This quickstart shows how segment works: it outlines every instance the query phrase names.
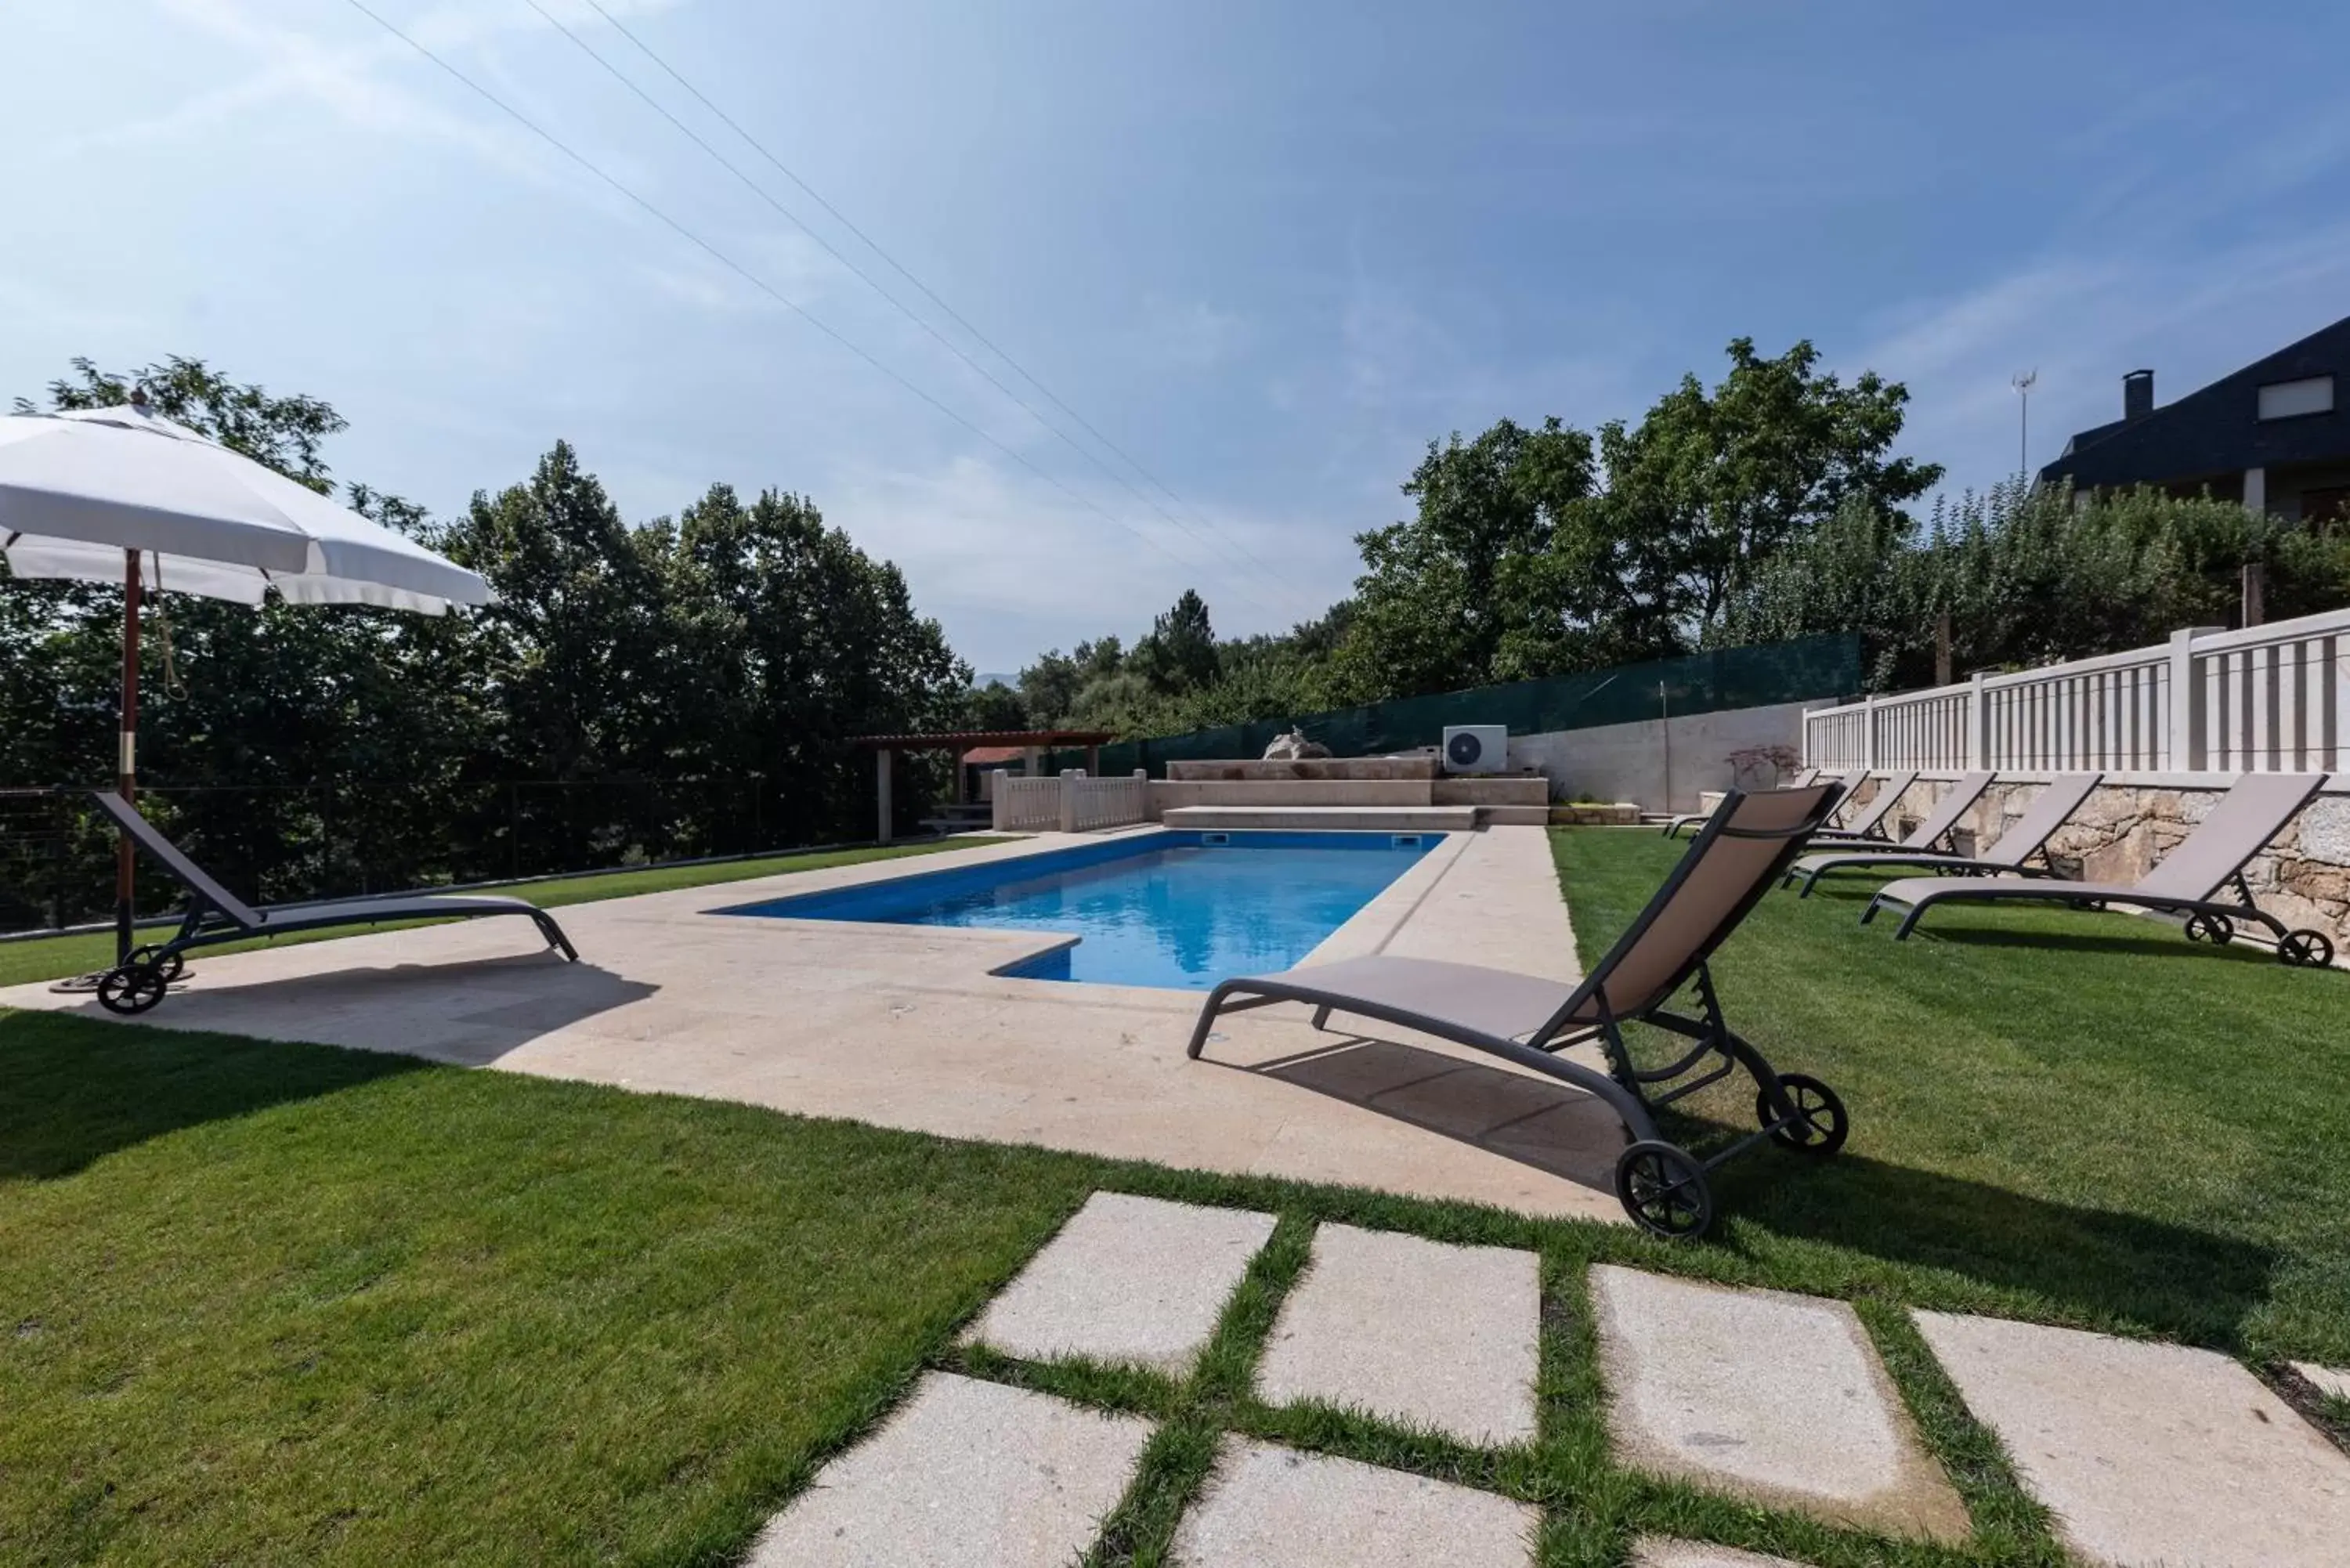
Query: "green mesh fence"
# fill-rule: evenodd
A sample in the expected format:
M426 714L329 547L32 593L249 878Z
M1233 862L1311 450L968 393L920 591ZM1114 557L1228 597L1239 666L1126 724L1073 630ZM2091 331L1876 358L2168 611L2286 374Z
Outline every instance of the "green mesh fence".
M1254 758L1278 735L1295 726L1338 756L1373 755L1438 744L1447 724L1503 723L1516 736L1807 700L1842 700L1860 691L1860 642L1856 634L1827 634L1783 643L1729 649L1596 670L1367 704L1281 721L1263 721L1102 746L1098 768L1104 775L1143 769L1159 777L1171 761ZM1055 766L1083 766L1082 753L1056 754Z

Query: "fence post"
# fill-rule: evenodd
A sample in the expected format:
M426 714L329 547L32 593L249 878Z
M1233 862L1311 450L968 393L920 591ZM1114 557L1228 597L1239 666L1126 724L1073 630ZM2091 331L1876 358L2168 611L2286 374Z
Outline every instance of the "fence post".
M2191 627L2177 629L2169 639L2168 658L2169 703L2163 765L2167 771L2199 771L2202 765L2204 748L2200 722L2202 706L2199 687L2195 678L2193 643L2199 629Z
M1010 775L1006 768L991 769L989 790L992 811L991 826L996 832L1007 831L1008 799L1010 793L1007 784Z
M1874 771L1877 758L1877 697L1867 695L1863 701L1863 727L1861 764L1864 771Z
M1986 671L1977 670L1970 676L1966 711L1967 719L1965 767L1967 771L1976 771L1991 766L1991 745L1989 732L1989 711L1985 686Z
M1084 769L1073 769L1060 773L1059 807L1060 829L1063 833L1077 832L1077 787L1087 776Z

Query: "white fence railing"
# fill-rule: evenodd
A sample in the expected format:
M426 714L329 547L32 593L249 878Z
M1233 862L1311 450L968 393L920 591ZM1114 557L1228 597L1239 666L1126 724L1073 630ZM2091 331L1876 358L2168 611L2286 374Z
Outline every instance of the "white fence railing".
M996 831L1052 831L1059 828L1061 813L1061 786L1058 777L1018 777L1000 770L993 777L990 793L993 809L993 826Z
M2350 770L2350 609L2238 630L2182 628L2166 645L2019 672L1977 675L1961 684L1808 711L1804 719L1804 761L1822 768L2157 772L2331 772Z
M1089 777L1083 770L1072 770L1055 776L1039 778L1016 777L1000 770L993 776L990 792L993 808L993 827L1000 831L1047 831L1081 832L1139 824L1148 820L1149 774L1139 769L1129 776Z

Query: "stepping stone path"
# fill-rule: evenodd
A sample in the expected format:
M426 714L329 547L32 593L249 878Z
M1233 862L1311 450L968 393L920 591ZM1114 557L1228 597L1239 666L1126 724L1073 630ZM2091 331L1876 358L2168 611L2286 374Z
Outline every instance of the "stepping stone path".
M1236 1437L1226 1440L1203 1495L1187 1510L1172 1544L1172 1562L1191 1568L1419 1568L1438 1563L1449 1568L1531 1568L1540 1510L1481 1491L1347 1459L1305 1454Z
M2201 1568L2338 1568L2350 1558L2350 1458L2346 1458L2239 1364L2213 1352L2000 1320L1918 1312L1916 1323L1974 1415L2001 1437L2026 1489L2055 1513L2059 1537L2081 1560L2107 1564L2195 1563Z
M1413 1237L1326 1223L1315 1231L1308 1269L1289 1292L1265 1350L1257 1383L1261 1397L1275 1405L1311 1399L1363 1411L1400 1425L1429 1428L1472 1446L1531 1443L1535 1435L1535 1387L1539 1371L1539 1259L1526 1251L1441 1244Z
M1014 1568L1061 1568L1086 1550L1128 1483L1152 1428L1144 1418L1099 1413L1041 1394L941 1373L925 1377L911 1398L863 1443L825 1465L809 1489L768 1524L748 1559L749 1568L970 1568L974 1563Z
M1276 1224L1273 1216L1097 1191L986 1311L968 1337L1024 1360L1086 1357L1098 1362L1139 1364L1178 1376L1188 1373L1211 1336L1222 1309Z
M1804 1568L1789 1560L1721 1546L1649 1536L1635 1542L1631 1568Z
M1845 1303L1764 1291L1739 1291L1597 1264L1590 1272L1613 1435L1629 1463L1851 1525L1950 1539L1965 1536L1969 1521L1962 1502L1924 1449L1858 1319Z
M2311 1363L2294 1362L2290 1364L2294 1371L2321 1393L2340 1399L2350 1400L2350 1371L2335 1370Z
M2344 1568L2350 1556L2350 1459L2239 1364L2210 1352L1998 1320L1918 1312L1914 1320L1974 1416L2002 1438L2023 1487L2051 1510L2075 1560L2118 1568ZM1706 1284L1609 1265L1589 1271L1610 1431L1622 1463L1848 1526L1956 1541L1969 1529L1963 1504L1921 1444L1856 1315L1840 1301ZM834 1459L763 1532L751 1567L1063 1568L1087 1552L1135 1478L1153 1422L990 1381L936 1372L858 1446ZM1287 1293L1257 1371L1258 1392L1275 1405L1313 1399L1489 1449L1534 1439L1541 1312L1538 1257L1522 1250L1454 1246L1330 1223L1315 1231L1308 1267ZM1226 1434L1208 1481L1177 1521L1171 1560L1186 1568L1531 1567L1542 1511L1467 1486ZM970 1338L1028 1361L1078 1356L1188 1376L1274 1221L1272 1216L1097 1192L982 1315ZM1634 1543L1635 1568L1801 1568L1780 1558L1652 1536ZM2350 1374L2297 1362L2293 1370L2320 1389L2350 1397Z

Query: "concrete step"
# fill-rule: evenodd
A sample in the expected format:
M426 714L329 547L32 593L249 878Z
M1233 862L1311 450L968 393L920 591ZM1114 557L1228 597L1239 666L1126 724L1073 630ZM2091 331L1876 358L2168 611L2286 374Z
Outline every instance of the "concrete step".
M1537 775L1453 776L1432 781L1431 804L1456 805L1546 805L1549 801L1549 781Z
M1481 805L1474 807L1481 826L1546 826L1550 820L1551 808L1544 805Z
M1302 780L1167 781L1152 785L1153 797L1170 810L1197 806L1277 807L1298 806L1426 806L1432 804L1430 780L1305 779Z
M1423 806L1191 806L1168 810L1161 818L1165 827L1216 831L1235 830L1424 831L1471 831L1477 826L1478 808Z

